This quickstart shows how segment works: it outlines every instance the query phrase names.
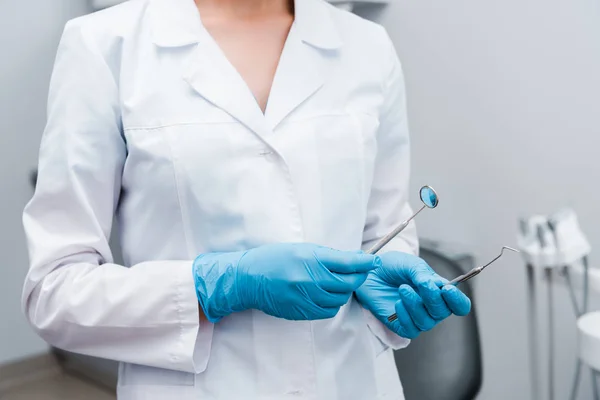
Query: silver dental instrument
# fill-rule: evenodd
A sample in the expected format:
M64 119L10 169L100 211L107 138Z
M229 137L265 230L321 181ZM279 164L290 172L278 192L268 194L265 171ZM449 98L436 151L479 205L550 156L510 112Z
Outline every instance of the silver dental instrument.
M468 272L464 274L459 276L446 284L456 286L467 281L480 274L483 270L496 261L501 258L505 250L508 250L514 252L519 253L520 251L513 248L507 246L503 246L499 255L492 260L486 264L482 266L474 268ZM397 314L394 313L388 317L388 322L393 322L398 319Z
M426 208L432 209L437 207L439 203L439 198L433 187L425 185L420 190L420 198L424 205L408 219L400 224L397 228L384 237L371 248L367 252L367 254L375 254L406 228L413 219L422 211Z
M500 254L495 258L488 263L480 267L475 268L465 274L458 277L448 283L448 284L453 285L457 285L467 281L481 273L484 269L496 261L501 258L505 250L508 250L514 252L519 253L520 251L510 247L503 246Z

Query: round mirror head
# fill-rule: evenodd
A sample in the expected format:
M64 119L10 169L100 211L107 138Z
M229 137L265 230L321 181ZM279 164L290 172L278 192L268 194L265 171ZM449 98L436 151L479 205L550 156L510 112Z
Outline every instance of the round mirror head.
M437 194L433 188L429 186L425 186L420 189L420 196L421 200L427 207L432 209L437 207L439 203L439 199Z

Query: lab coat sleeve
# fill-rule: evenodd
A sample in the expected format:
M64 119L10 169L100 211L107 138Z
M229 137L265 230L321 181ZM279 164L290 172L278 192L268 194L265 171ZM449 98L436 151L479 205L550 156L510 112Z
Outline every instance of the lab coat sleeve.
M126 159L126 145L123 138L115 68L76 20L67 25L60 44L50 88L47 125L40 148L39 173L35 194L25 209L23 218L30 254L30 268L24 286L22 301L24 312L36 332L53 346L78 353L125 362L181 371L198 373L206 368L212 335L212 324L199 324L199 310L193 281L191 260L145 262L128 268L114 264L108 241L116 205L120 194L122 170Z
M363 238L363 249L366 250L408 218L413 213L408 201L408 195L410 172L410 146L404 78L401 65L393 45L387 33L383 33L386 53L383 90L384 95L380 115L380 125L377 134L377 154ZM418 254L418 240L415 226L412 221L408 227L385 247L381 251L399 251L412 254ZM395 334L387 328L368 311L364 310L371 330L384 344L396 349L407 346L410 341Z

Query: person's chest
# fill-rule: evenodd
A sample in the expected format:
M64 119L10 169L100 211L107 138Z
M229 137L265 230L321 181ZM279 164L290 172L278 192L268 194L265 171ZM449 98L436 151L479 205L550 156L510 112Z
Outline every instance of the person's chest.
M195 246L194 251L246 248L275 241L309 241L339 248L355 248L360 244L375 163L379 108L383 100L381 73L350 51L317 49L301 41L292 28L275 75L266 112L261 111L251 90L211 37L205 35L198 44L171 48L141 47L123 57L121 74L129 78L121 81L122 122L128 149L127 163L123 172L123 211L138 214L141 203L145 213L157 215L167 209L185 215L187 227L186 235Z
M264 112L267 106L270 92L281 56L293 19L292 15L278 15L267 18L236 21L231 20L205 17L203 21L206 29L220 49L227 60L241 77L256 100L260 109Z

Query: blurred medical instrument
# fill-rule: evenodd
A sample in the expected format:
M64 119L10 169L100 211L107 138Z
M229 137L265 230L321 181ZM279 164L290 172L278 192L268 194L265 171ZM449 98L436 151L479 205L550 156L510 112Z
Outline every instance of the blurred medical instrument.
M413 219L422 211L426 208L432 209L437 207L439 203L439 198L435 190L431 186L425 185L420 190L420 198L424 205L408 219L403 222L395 229L383 238L367 251L367 254L375 254L383 248L388 243L406 228Z
M483 266L477 267L447 283L449 285L455 285L455 286L459 284L467 281L481 273L483 270L503 256L505 249L510 251L519 253L519 250L507 246L503 246L499 255L489 262ZM398 319L397 314L394 313L388 317L388 321L392 322Z
M505 249L514 252L519 253L519 250L507 246L503 246L499 255L495 258L486 264L482 266L474 268L465 274L462 275L449 282L448 284L453 285L457 285L461 283L465 282L480 274L483 270L503 256Z
M589 268L588 257L591 250L590 244L581 230L575 212L570 209L564 209L550 216L537 215L520 221L518 242L527 266L529 315L530 326L529 333L533 399L554 399L554 316L553 282L556 272L565 277L574 311L578 320L579 336L579 358L576 365L570 396L571 400L576 399L581 373L582 361L592 367L592 386L594 399L598 400L599 396L595 378L596 374L594 365L598 365L600 361L594 358L593 348L599 346L600 328L592 334L582 327L582 322L595 318L593 313L587 313L590 281L597 273ZM539 371L540 355L539 351L540 335L538 331L536 280L537 273L545 278L547 297L548 348L547 395L541 395L541 384ZM573 272L583 277L583 294L582 305L578 303L572 279Z

